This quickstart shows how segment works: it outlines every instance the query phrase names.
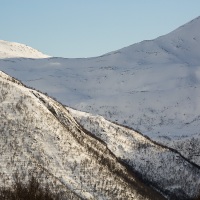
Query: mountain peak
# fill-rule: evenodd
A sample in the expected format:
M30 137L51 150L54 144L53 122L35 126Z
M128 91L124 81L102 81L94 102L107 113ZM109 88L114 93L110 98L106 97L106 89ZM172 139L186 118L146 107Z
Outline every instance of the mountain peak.
M186 32L194 34L195 33L198 31L199 34L200 28L200 16L188 22L176 29L170 33L169 34L173 33L174 32L182 32L182 33Z
M159 37L152 40L145 40L112 52L102 55L105 56L110 56L110 60L113 62L118 63L123 61L127 64L133 65L133 63L137 65L154 63L155 64L167 64L171 65L172 61L174 63L181 62L179 63L189 64L194 66L199 65L200 59L199 60L200 38L200 16L185 24L165 35Z
M26 45L14 42L10 42L2 40L0 40L0 58L16 58L20 57L27 58L45 58L50 57L46 55L33 48Z
M184 25L182 26L185 26L189 24L195 24L195 26L197 22L199 25L200 21L200 16L199 16L195 18Z

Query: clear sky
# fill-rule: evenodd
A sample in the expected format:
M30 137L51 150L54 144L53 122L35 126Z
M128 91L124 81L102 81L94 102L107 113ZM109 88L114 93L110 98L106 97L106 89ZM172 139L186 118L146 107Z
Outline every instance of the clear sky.
M147 40L152 39L170 32L175 29L200 15L200 0L0 0L0 39L4 40L17 42L25 44L37 49L51 56L59 56L68 58L77 57L87 57L98 56L108 52L122 48L143 40Z

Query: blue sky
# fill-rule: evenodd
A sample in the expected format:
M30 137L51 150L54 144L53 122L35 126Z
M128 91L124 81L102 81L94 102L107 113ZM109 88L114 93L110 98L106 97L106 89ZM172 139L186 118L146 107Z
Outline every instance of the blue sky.
M4 0L0 0L0 39L3 40L13 41L25 44L37 49L51 56L58 56L71 58L74 57L87 57L98 56L108 52L122 48L143 40L153 39L169 32L184 24L200 15L200 0L55 0Z

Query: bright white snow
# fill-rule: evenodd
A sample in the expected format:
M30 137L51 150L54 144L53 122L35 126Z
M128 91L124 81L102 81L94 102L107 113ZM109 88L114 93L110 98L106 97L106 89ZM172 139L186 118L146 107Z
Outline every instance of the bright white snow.
M0 57L1 59L12 58L16 58L20 57L27 58L45 58L50 57L46 55L26 45L14 42L11 42L0 40Z

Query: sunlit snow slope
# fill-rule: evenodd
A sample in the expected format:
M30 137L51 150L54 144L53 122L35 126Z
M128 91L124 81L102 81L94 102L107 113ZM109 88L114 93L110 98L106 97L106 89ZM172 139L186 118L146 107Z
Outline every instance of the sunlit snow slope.
M14 58L19 57L36 58L46 58L50 56L45 55L38 51L26 45L17 43L15 42L11 42L0 40L0 58Z
M112 121L129 126L139 131L155 140L171 147L175 148L192 161L200 165L200 149L199 145L200 139L200 51L200 17L199 17L168 34L150 41L144 41L98 57L83 59L48 58L40 59L16 59L15 56L0 60L0 69L21 80L28 85L39 89L55 97L60 101L65 104L80 110L101 115Z

